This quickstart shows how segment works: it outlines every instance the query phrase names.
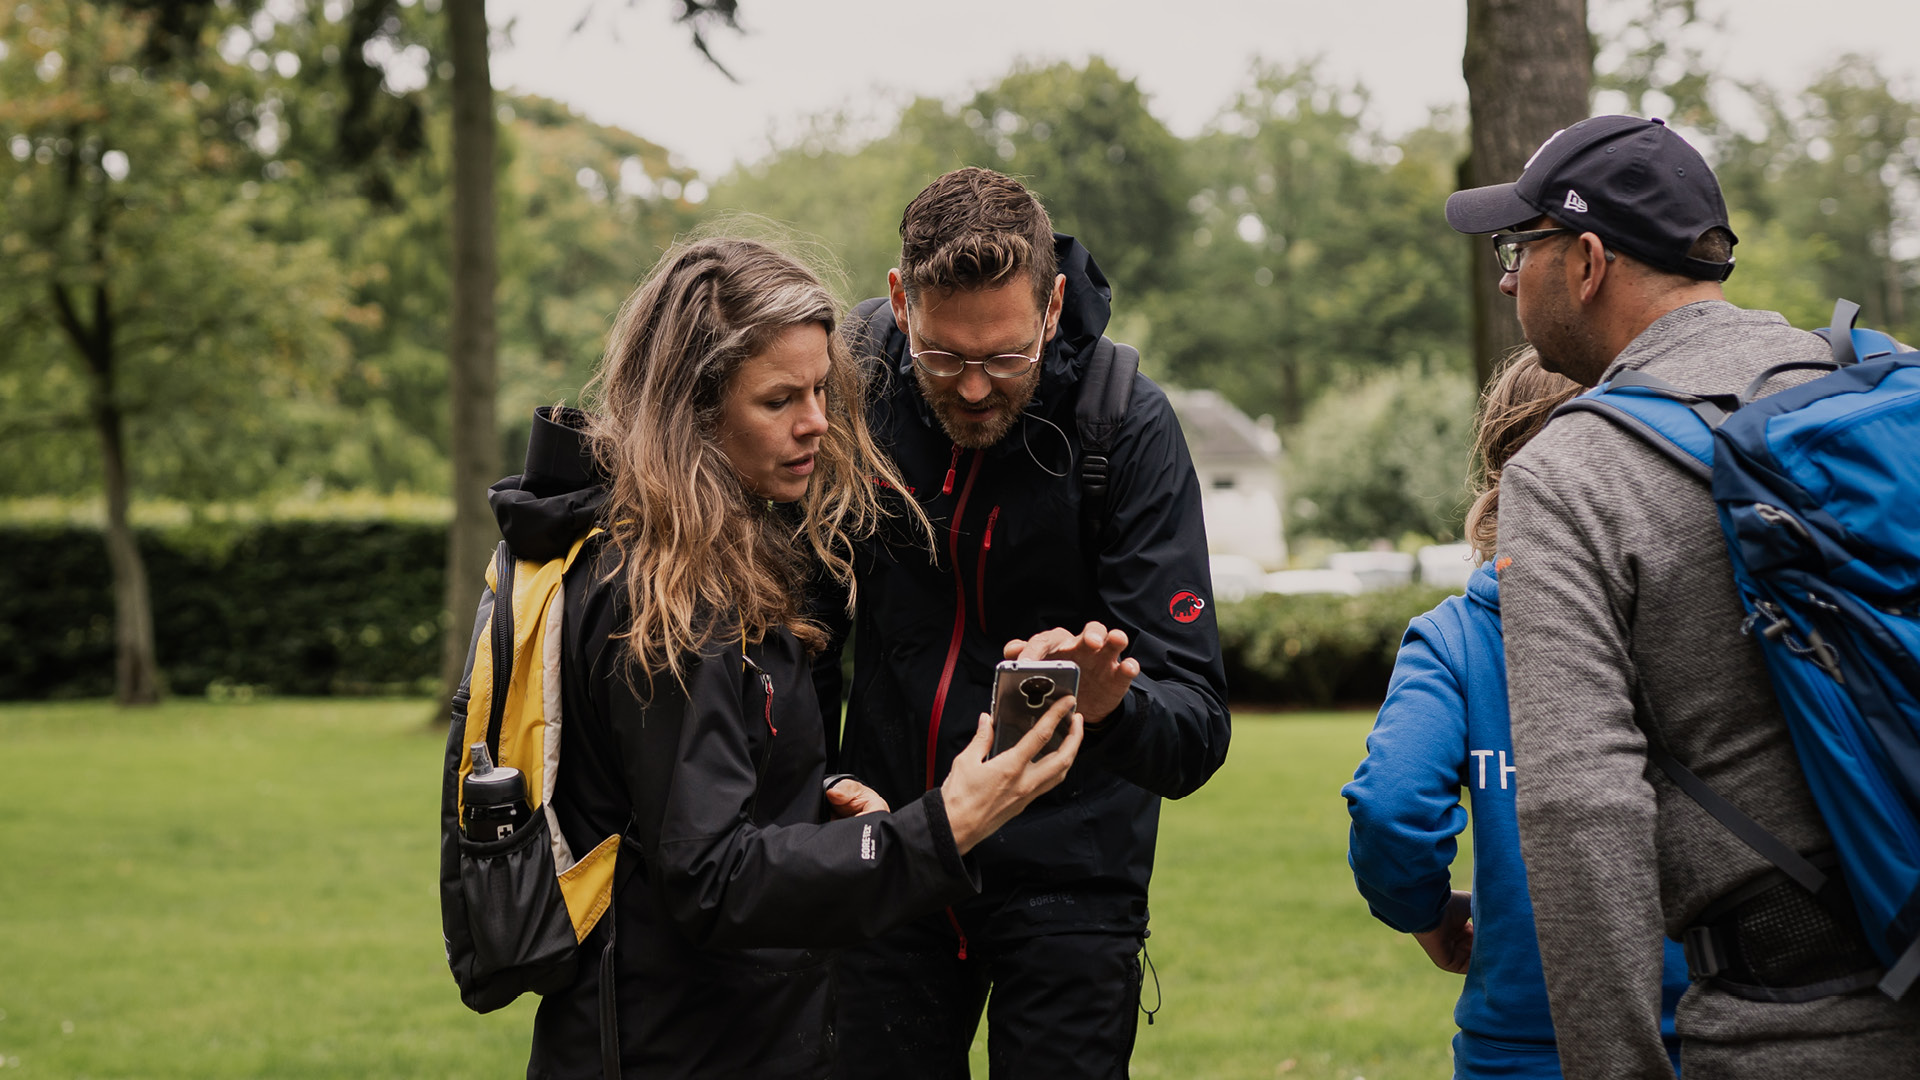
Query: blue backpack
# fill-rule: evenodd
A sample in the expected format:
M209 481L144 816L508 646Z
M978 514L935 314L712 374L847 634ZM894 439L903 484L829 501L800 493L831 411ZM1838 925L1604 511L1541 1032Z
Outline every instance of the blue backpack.
M1646 441L1711 486L1749 635L1757 631L1767 667L1813 796L1836 843L1839 866L1868 939L1886 969L1878 988L1897 1001L1920 976L1920 356L1882 333L1853 328L1859 307L1842 299L1827 330L1832 360L1783 363L1762 373L1738 395L1696 395L1636 371L1625 371L1562 408L1595 412ZM1751 847L1816 896L1829 884L1824 872L1715 793L1657 744L1649 757L1685 791ZM1832 367L1832 373L1760 398L1766 380L1784 370Z

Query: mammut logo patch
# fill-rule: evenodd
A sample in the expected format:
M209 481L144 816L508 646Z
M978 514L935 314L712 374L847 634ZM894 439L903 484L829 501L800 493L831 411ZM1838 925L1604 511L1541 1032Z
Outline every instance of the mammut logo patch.
M1169 604L1169 612L1176 621L1184 624L1192 622L1199 618L1206 605L1206 600L1193 592L1183 590L1173 596Z
M1578 212L1587 212L1589 208L1587 203L1574 189L1569 189L1564 204L1564 208Z
M867 823L863 827L860 852L862 861L872 861L876 859L876 845L873 834L873 826Z

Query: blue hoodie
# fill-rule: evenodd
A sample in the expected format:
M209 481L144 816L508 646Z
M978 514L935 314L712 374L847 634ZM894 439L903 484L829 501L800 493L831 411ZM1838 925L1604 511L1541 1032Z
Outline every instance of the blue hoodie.
M1559 1077L1560 1070L1516 825L1514 794L1520 775L1511 744L1496 570L1490 562L1471 576L1466 596L1451 597L1409 624L1386 695L1354 780L1342 789L1352 819L1349 859L1359 890L1378 919L1405 933L1437 928L1452 890L1449 868L1458 847L1454 838L1469 822L1461 791L1466 790L1473 806L1473 954L1456 1010L1455 1067L1457 1077ZM1662 1029L1677 1070L1678 1042L1673 1029L1673 1008L1688 982L1680 946L1669 940L1666 953Z

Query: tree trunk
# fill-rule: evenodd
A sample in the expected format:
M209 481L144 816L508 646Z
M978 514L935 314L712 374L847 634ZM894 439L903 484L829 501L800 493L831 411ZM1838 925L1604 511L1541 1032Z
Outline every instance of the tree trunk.
M88 190L87 172L81 168L81 154L67 154L64 184L70 207L84 199L88 206L86 222L88 275L91 285L91 324L84 318L68 286L56 279L50 283L50 297L56 320L83 361L89 380L89 414L100 442L107 513L105 537L111 571L115 612L115 699L122 706L157 705L163 685L158 666L150 586L129 518L130 480L126 465L124 419L116 391L116 325L108 274L111 201L101 189ZM69 9L66 51L85 41L78 12ZM78 84L84 65L70 61L66 66L68 89L85 99L86 91ZM81 125L75 122L67 134L76 149L88 141Z
M105 537L111 569L115 611L115 701L124 706L157 704L161 683L158 670L150 590L143 562L129 521L130 487L124 448L124 424L114 387L115 361L110 297L104 284L94 287L94 320L89 328L64 286L53 286L52 303L61 324L75 348L83 355L90 380L89 413L100 441L107 512ZM97 256L100 221L95 217Z
M118 407L112 403L110 384L103 388L97 382L94 421L102 442L107 511L106 540L112 572L115 607L115 673L116 701L123 706L156 704L161 696L150 589L144 566L129 520L129 485L122 442L122 423Z
M1516 180L1533 151L1556 131L1589 115L1593 46L1587 26L1587 0L1467 0L1468 20L1463 70L1469 91L1470 149L1462 168L1464 186L1475 187ZM1473 237L1471 263L1475 365L1484 386L1497 359L1523 340L1511 300L1497 290L1501 272L1485 237Z
M499 534L486 500L486 488L500 475L495 410L497 378L495 296L497 276L495 190L496 122L489 68L488 31L484 0L447 0L453 72L451 89L453 118L452 287L450 356L451 455L454 515L449 532L442 680L444 702L457 684L465 658L468 634L488 561Z

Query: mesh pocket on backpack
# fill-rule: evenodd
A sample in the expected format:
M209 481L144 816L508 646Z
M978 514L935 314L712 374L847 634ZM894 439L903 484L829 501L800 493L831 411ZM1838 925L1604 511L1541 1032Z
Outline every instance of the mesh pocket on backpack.
M512 971L523 989L544 993L562 986L571 978L578 941L555 872L546 813L535 813L530 823L505 839L481 844L460 837L460 879L475 958L473 977L482 981Z

